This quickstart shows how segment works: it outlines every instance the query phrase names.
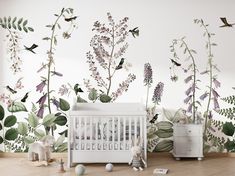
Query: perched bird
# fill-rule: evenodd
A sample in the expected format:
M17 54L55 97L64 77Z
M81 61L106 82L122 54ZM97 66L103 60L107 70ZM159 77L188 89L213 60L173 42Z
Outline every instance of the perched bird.
M68 18L64 18L66 22L69 22L76 19L78 17L76 16Z
M125 58L121 58L120 62L119 62L118 66L116 66L115 70L118 70L123 68L123 66Z
M133 35L134 39L136 36L139 36L139 31L138 27L133 28L135 29L129 30L129 32Z
M76 96L78 93L79 92L83 92L83 91L79 86L78 88L79 84L75 84L74 89Z
M34 44L30 47L23 46L25 47L25 50L27 50L35 54L37 53L33 52L35 51L33 50L39 46L36 44Z
M5 86L7 87L5 88L13 94L16 94L17 92L17 91L13 89L9 86Z
M180 65L181 67L181 64L172 59L171 58L171 62L175 65L179 67Z
M224 25L220 26L221 27L233 27L234 24L235 26L235 23L228 23L227 19L225 18L227 17L222 17L220 18Z
M27 92L21 100L21 102L26 102L26 101L28 97L29 92Z
M154 122L158 119L158 115L160 114L155 114L155 115L150 121L151 124L156 123Z

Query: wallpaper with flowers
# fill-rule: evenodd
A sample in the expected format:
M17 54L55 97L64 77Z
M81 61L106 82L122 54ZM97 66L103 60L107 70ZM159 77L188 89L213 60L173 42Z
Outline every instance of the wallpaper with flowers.
M144 57L137 72L132 56L139 52L137 44L144 34L146 28L132 16L105 11L90 22L89 35L82 39L87 45L80 59L81 64L69 69L62 66L66 61L66 56L61 60L60 51L63 47L68 47L66 52L70 53L69 49L70 41L81 40L77 37L83 18L73 7L63 7L56 10L47 18L51 20L43 26L46 32L40 40L26 40L40 33L33 24L34 19L29 17L13 16L6 14L0 17L0 29L3 36L2 42L4 43L3 50L7 51L2 59L4 59L6 74L11 76L17 81L5 80L3 86L1 82L0 103L0 143L4 152L27 152L29 144L39 140L48 135L55 136L54 152L65 152L67 148L68 113L75 103L107 103L122 102L130 93L142 100L147 114L148 152L164 152L173 150L173 143L172 139L174 123L202 123L204 127L204 152L235 151L235 146L232 137L235 131L234 123L234 106L235 99L233 95L225 95L221 94L222 84L220 73L223 71L216 62L216 50L220 47L216 42L216 34L210 24L201 18L197 19L192 18L191 22L200 35L197 39L200 43L201 49L197 51L197 46L190 41L190 36L178 35L170 41L167 50L169 54L167 65L163 66L169 79L164 79L158 75L155 62L150 62ZM176 86L180 83L180 92L184 95L176 108L172 108L163 103L166 98L174 100L174 96L169 97L169 91L174 92L174 86L169 88L169 83ZM32 82L25 81L29 63L24 57L30 55L31 59L41 58L32 74ZM214 20L221 24L216 27L225 31L234 24L226 17L218 17ZM199 53L204 53L203 67L198 63L202 62ZM82 70L84 75L77 75L75 70ZM70 79L66 76L70 71ZM222 115L226 118L216 118ZM43 48L44 54L39 53ZM71 72L75 74L71 78Z

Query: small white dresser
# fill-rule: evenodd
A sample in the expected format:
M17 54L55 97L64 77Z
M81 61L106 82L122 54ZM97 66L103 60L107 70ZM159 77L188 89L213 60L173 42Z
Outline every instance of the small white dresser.
M173 142L174 140L173 156L177 159L175 160L180 160L180 158L185 157L189 157L193 158L194 157L198 159L198 160L202 160L203 154L203 129L202 124L174 124L173 127Z

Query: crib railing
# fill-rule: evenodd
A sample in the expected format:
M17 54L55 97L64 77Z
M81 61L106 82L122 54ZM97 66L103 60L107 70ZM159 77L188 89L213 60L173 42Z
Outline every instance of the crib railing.
M146 146L147 142L146 135L146 117L145 112L139 109L132 111L130 107L136 107L137 104L128 104L129 110L121 111L114 107L103 110L99 106L98 108L93 104L88 108L90 111L86 111L83 109L77 111L73 111L70 113L69 128L69 134L68 149L69 155L69 164L71 167L71 163L81 163L118 162L129 162L131 155L130 151L131 145L131 141L133 138L135 142L139 136L142 141L142 145L144 153L144 157L146 158ZM91 106L96 108L92 110Z

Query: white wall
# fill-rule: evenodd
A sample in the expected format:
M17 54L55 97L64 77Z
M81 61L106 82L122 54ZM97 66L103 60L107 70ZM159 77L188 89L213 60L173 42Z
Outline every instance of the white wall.
M86 52L90 50L89 43L93 34L91 31L93 23L97 20L106 22L106 13L110 11L114 18L118 20L126 16L130 17L129 26L134 27L138 26L140 29L140 37L135 39L131 38L129 41L130 46L125 56L133 65L131 72L136 74L137 78L131 86L128 92L117 100L120 102L144 102L145 96L145 87L143 87L143 65L147 62L151 62L154 73L154 81L153 88L159 80L165 83L165 87L164 94L161 105L163 107L177 109L183 106L184 92L187 88L182 81L185 77L185 75L180 74L181 82L173 84L170 80L170 73L169 68L170 64L169 57L171 57L169 46L171 43L172 39L186 36L190 46L198 52L196 60L199 69L203 69L207 62L206 53L204 47L204 40L201 29L193 23L193 18L203 18L205 22L210 24L209 29L216 34L215 39L218 46L214 49L215 61L221 70L219 77L222 83L222 87L219 91L222 97L233 93L232 86L235 86L234 79L234 73L235 64L234 60L235 28L218 28L221 23L219 18L224 16L234 22L235 20L235 13L234 11L235 1L229 0L224 1L220 0L174 0L150 0L146 1L142 0L118 0L114 1L106 0L82 0L78 1L74 0L42 0L38 1L34 0L29 1L23 0L0 0L0 16L15 16L29 18L29 24L35 28L35 32L22 36L23 40L23 44L28 45L35 43L40 47L36 49L37 55L22 51L22 56L24 63L23 67L23 72L16 76L12 75L9 69L9 61L5 51L6 47L6 43L3 35L4 31L0 29L1 42L0 57L0 72L1 92L3 86L15 83L13 82L23 75L26 88L22 94L27 90L35 90L35 86L40 82L40 74L36 73L42 62L46 62L46 52L49 48L49 44L41 39L51 32L44 26L53 22L54 18L53 14L59 12L62 7L73 7L78 16L78 28L73 34L71 39L67 40L59 39L56 54L56 67L58 71L63 72L64 78L55 78L53 81L53 87L58 91L59 86L63 83L82 83L83 78L89 78L88 65L86 62ZM34 102L41 96L37 93L33 92L30 100ZM117 84L125 77L115 79Z

